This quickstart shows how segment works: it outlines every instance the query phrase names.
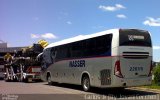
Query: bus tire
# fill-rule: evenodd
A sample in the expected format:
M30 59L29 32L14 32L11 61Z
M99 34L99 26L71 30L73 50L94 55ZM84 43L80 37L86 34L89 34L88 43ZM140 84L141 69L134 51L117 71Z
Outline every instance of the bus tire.
M90 90L90 80L88 75L86 75L82 77L82 87L85 92L91 91Z
M53 84L51 80L51 75L49 74L48 73L47 78L48 85L52 85Z
M25 82L24 76L21 80L21 82Z
M24 80L25 83L28 83L29 81L27 76Z
M115 89L119 91L124 91L125 89L125 87L119 87L117 88Z

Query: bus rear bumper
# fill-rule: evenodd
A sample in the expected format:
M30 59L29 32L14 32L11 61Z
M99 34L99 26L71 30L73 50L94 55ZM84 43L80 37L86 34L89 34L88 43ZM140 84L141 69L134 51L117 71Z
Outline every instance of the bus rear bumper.
M119 79L116 78L114 82L113 80L113 85L112 83L113 87L126 87L139 86L147 85L151 85L152 81L152 77L146 77L144 78L137 78L131 79L117 78Z

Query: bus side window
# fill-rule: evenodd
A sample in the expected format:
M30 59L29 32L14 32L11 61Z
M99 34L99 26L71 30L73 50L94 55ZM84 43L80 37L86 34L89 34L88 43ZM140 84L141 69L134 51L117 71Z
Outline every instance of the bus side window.
M67 47L67 57L65 58L71 58L72 56L71 51L72 53L72 47L71 49L72 45L70 44L68 44Z
M58 60L62 60L67 58L67 49L66 45L61 45L63 46L58 46L56 49L56 62Z
M110 56L111 54L111 46L112 34L106 34L108 35L98 37L95 39L96 45L96 49L95 47L96 54L94 55L99 55Z
M57 55L57 51L56 48L52 48L51 51L51 55L50 53L51 59L52 65L54 63Z

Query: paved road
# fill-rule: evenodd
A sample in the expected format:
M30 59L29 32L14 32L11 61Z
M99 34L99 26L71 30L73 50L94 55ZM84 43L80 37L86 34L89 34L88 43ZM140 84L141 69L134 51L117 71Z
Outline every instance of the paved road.
M94 100L124 100L122 99L129 100L135 100L133 99L140 100L160 100L159 97L160 97L158 93L143 91L138 90L134 90L130 88L128 88L122 91L115 89L103 89L93 88L92 92L87 92L87 93L83 91L82 90L80 86L70 85L64 84L60 84L52 86L47 85L47 83L46 82L30 83L11 82L5 82L2 80L0 80L0 100L2 99L3 100Z

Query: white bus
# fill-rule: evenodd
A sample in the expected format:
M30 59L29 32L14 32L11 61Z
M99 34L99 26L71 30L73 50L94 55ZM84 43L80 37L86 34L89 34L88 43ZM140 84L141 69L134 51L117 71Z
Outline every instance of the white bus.
M149 85L151 84L152 60L152 48L151 37L148 31L137 29L113 29L105 31L89 35L79 36L50 44L44 49L43 54L43 60L42 71L41 76L44 81L48 81L49 84L52 84L52 82L65 83L73 84L82 85L84 91L89 91L91 86L94 87L106 88L111 87L119 87L121 88L134 86Z

